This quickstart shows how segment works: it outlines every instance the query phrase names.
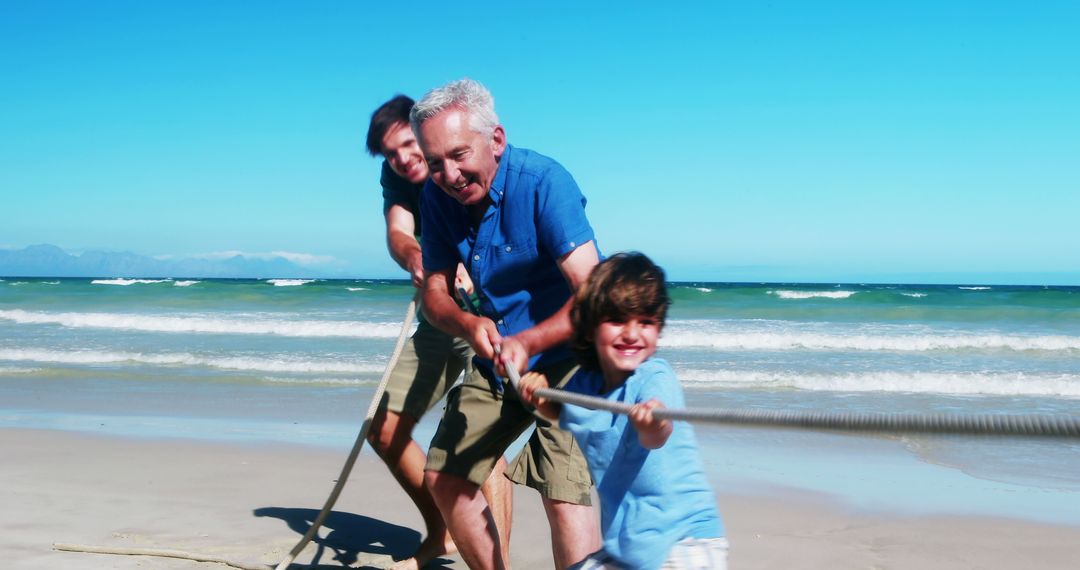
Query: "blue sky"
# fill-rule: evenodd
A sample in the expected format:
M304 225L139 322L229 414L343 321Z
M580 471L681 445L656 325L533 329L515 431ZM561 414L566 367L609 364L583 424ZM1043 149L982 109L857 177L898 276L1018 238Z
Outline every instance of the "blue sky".
M371 110L398 91L417 97L446 81L470 76L489 86L511 143L553 156L571 171L589 199L589 214L603 251L640 249L661 262L673 279L729 281L885 281L1080 284L1080 34L1080 4L1073 2L829 2L410 3L304 2L2 0L0 9L0 248L51 242L73 252L96 249L185 257L235 252L310 255L315 269L365 277L403 277L385 254L377 162L365 154L363 140Z

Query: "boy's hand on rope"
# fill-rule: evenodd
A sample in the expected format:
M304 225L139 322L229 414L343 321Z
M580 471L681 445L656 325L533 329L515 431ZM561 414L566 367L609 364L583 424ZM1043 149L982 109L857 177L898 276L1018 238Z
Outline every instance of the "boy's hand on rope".
M523 403L534 408L543 416L553 421L557 420L561 412L561 404L539 397L535 394L536 390L545 389L549 389L550 385L546 375L534 371L530 371L520 378L518 385L518 394Z
M661 409L665 406L658 400L652 399L632 406L629 415L629 419L637 432L641 445L648 449L656 449L664 445L673 431L673 425L671 420L657 418L653 413L653 409Z
M541 373L533 371L528 371L520 380L518 385L520 398L524 403L533 407L539 407L548 401L544 398L540 398L535 395L535 390L549 388L549 383L545 375Z

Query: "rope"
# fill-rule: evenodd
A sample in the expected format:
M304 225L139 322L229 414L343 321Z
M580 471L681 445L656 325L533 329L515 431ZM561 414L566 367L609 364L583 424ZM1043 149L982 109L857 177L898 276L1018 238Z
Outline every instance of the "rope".
M367 415L357 436L355 443L343 467L340 475L323 508L315 519L308 531L284 559L276 566L274 570L285 570L315 535L332 509L343 488L367 437L374 416L378 409L389 378L404 347L415 312L419 293L417 293L409 304L395 348L369 406Z
M973 414L966 415L946 414L843 412L817 412L721 409L711 410L666 408L654 410L653 415L665 419L733 425L783 427L870 432L895 432L1080 438L1080 417L1074 416ZM611 402L600 398L554 389L536 389L536 396L558 402L627 415L631 405ZM517 387L517 371L509 370L512 384Z
M173 558L204 562L217 563L244 570L267 570L268 566L264 565L251 565L230 561L219 556L199 554L176 550L140 548L106 547L61 543L54 543L54 549L62 551L123 555L136 555Z
M391 373L399 358L408 335L416 309L418 293L409 304L394 350L378 386L374 394L365 419L334 487L321 510L306 533L285 558L276 566L274 570L286 570L298 555L314 537L331 511L345 485L370 430L371 423L377 411ZM243 570L266 570L268 565L248 565L227 560L221 557L175 550L140 548L104 547L58 543L53 544L54 549L65 551L125 555L136 555L177 558L203 562L210 562L223 564Z
M888 432L1047 437L1080 438L1080 417L1072 416L983 414L950 414L839 412L818 412L734 409L678 409L665 408L653 410L654 417L691 422L766 427L779 427L866 432ZM563 403L628 415L632 406L582 394L547 388L534 390L535 396ZM518 392L519 373L511 367L506 369L513 388ZM496 356L500 352L496 346Z

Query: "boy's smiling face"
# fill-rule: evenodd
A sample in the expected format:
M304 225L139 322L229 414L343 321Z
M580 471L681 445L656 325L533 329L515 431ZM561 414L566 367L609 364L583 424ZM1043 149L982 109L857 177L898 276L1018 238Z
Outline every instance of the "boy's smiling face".
M594 341L599 363L609 389L622 384L644 361L655 353L660 332L660 322L652 317L640 315L632 315L620 319L603 321L597 328Z

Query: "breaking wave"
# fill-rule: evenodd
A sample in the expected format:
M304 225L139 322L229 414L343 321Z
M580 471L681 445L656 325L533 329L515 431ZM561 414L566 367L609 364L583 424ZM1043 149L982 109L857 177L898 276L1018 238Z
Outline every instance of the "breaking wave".
M856 291L805 291L783 290L774 290L767 293L775 295L782 299L797 300L816 298L845 299L857 293Z
M108 285L129 286L135 284L150 284L163 283L171 281L170 279L162 279L158 280L146 279L132 279L118 278L116 279L96 279L91 281L91 284Z
M929 393L955 395L1003 395L1052 396L1080 398L1080 375L1072 374L1049 375L1016 373L984 373L870 372L832 375L755 371L713 370L678 370L679 379L688 387L708 388L793 389L812 391Z
M199 366L219 369L279 373L367 374L382 372L386 366L382 363L350 362L346 361L299 359L281 356L269 357L213 357L187 353L164 353L152 354L133 352L107 351L62 351L39 349L0 349L0 361L13 362L29 362L42 364L97 365L130 363L163 366Z
M298 337L395 338L400 332L400 323L379 323L348 321L310 320L292 320L265 318L229 318L194 316L170 316L110 313L85 313L71 312L55 313L18 310L0 310L0 318L23 324L49 324L75 328L95 328L153 332L183 333L242 334L259 334Z
M807 332L698 332L668 329L660 339L660 345L669 347L756 351L779 351L802 350L825 351L898 351L905 352L973 350L1051 351L1080 351L1080 337L1059 335L1024 336L1001 334L965 334L889 335L855 334L848 335Z

